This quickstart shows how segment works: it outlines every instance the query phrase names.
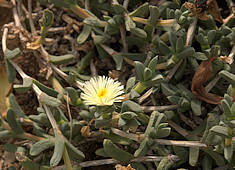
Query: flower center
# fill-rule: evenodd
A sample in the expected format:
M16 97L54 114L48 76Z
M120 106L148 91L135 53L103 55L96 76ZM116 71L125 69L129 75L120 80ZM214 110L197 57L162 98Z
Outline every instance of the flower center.
M103 98L107 93L107 89L105 88L103 88L99 90L97 94L99 98Z

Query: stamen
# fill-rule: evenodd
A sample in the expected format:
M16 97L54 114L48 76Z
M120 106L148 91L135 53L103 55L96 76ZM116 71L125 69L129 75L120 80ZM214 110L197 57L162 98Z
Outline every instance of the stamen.
M101 89L100 89L97 94L99 98L104 98L102 97L106 96L107 92L107 89L105 88Z

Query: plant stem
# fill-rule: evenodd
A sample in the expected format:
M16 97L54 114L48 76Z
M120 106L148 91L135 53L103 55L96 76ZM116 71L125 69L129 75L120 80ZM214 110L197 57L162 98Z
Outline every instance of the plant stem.
M90 18L94 17L91 15L83 9L77 5L73 5L75 6L72 6L71 10L80 17L84 19L86 18Z
M81 167L99 166L101 165L114 164L120 163L120 162L114 159L101 159L103 160L99 160L89 161L83 162L79 164ZM159 156L146 156L144 157L135 158L131 160L129 161L131 162L151 162L160 161L165 157ZM179 160L178 156L174 155L169 155L169 159L172 160L177 161Z
M65 146L63 154L63 158L66 168L66 170L72 170L72 166L67 150Z
M170 19L166 20L158 20L155 26L171 26L175 23L175 19ZM143 18L137 17L131 17L133 21L147 25L151 25L148 23L148 20Z
M35 35L36 35L36 30L33 22L32 15L32 0L28 0L28 6L29 18L29 22L32 34Z
M205 148L209 147L205 144L198 141L181 141L173 140L159 139L155 139L154 142L161 145L171 145L175 146L190 147L197 147L195 148L199 147ZM144 134L139 134L127 133L118 129L114 128L111 128L111 129L113 133L126 138L136 141L140 143L145 137Z
M138 82L136 87L133 89L140 94L148 87L141 82Z
M180 105L167 105L165 106L141 106L141 107L145 113L146 112L159 111L161 111L159 112L170 110L174 110L180 107L178 106Z

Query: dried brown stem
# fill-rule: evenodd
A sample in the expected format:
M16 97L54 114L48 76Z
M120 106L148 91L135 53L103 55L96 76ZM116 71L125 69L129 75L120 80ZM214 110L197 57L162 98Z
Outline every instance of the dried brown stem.
M43 104L43 106L45 110L45 111L47 114L47 116L52 126L53 130L57 132L57 133L62 135L62 134L59 128L53 115L52 114L50 109L47 105ZM33 84L33 89L36 85Z
M153 88L150 88L149 90L140 97L139 96L138 103L140 104L147 98L152 94L153 90Z
M124 25L121 25L120 28L120 32L123 46L123 50L126 54L128 51L128 45L126 41L126 33L124 27Z
M90 0L85 0L85 8L86 10L90 10Z
M16 27L17 26L18 27L22 27L18 13L17 14L16 4L15 0L11 0L11 2L12 2L14 6L13 11L13 15Z
M33 35L36 35L36 30L33 22L32 15L32 0L28 0L28 6L29 18L29 22L31 30Z
M171 105L167 106L143 106L141 107L145 113L146 112L159 111L164 111L177 109L179 106L177 105Z
M4 54L7 48L6 44L8 32L8 28L5 27L3 31L2 44L2 48Z
M171 120L167 120L168 124L173 128L180 134L185 137L189 136L189 134L186 130L182 128Z
M37 141L44 140L45 138L33 135L29 133L26 133L25 131L25 133L17 135L15 136L23 139L25 139Z
M207 145L198 141L181 141L173 140L159 139L155 139L154 142L158 144L165 145L170 145L186 147L201 147L205 148L208 147ZM111 129L113 133L126 138L136 141L140 143L145 137L144 134L139 134L127 133L118 129L115 128L111 128Z
M72 142L72 129L73 131L72 126L72 118L69 104L69 96L67 93L66 99L67 109L69 117L69 122L70 120L69 124L70 128L70 132L69 141Z
M194 37L195 32L198 19L196 16L193 21L190 25L187 32L186 42L185 46L188 46L192 44L192 41Z
M123 5L124 8L127 9L129 2L129 0L124 0Z
M89 161L83 162L79 164L81 167L99 166L101 165L114 164L120 163L120 162L114 159L101 159L103 160L99 160ZM160 161L165 157L157 156L144 156L146 157L135 158L130 161L131 162L149 162ZM178 156L174 155L169 155L169 159L177 161L179 160Z
M56 67L55 65L51 64L52 69L60 76L65 80L67 79L68 75ZM82 87L83 89L83 83L79 82L80 81L75 81L75 86L76 86L81 89Z

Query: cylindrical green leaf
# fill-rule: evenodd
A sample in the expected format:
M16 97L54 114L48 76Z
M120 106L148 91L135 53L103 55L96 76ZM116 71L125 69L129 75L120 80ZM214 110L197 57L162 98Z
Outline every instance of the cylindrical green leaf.
M145 67L141 62L137 61L135 61L135 65L136 75L137 79L141 81L144 81L144 71Z
M16 76L16 72L14 67L13 66L8 60L7 58L5 61L6 68L8 79L9 82L12 83L14 82Z
M10 126L14 133L15 132L16 134L20 134L24 133L24 132L20 124L17 122L15 113L14 112L12 109L8 109L6 119L7 117L7 120Z
M4 54L4 58L7 59L13 59L18 57L22 54L20 49L18 48L16 48L13 50L6 49L5 53Z
M147 81L152 78L152 71L148 68L146 67L144 70L144 81Z
M79 160L83 160L85 157L86 156L82 153L84 152L82 152L75 147L66 139L65 138L65 142L66 148L69 153L69 155L73 157L74 159Z
M148 67L152 72L154 75L156 68L156 67L158 60L158 56L156 56L149 62Z
M23 84L22 85L18 85L18 84L13 85L13 88L19 93L24 93L31 89L33 83L32 78L27 78L29 77L23 79Z
M169 40L173 49L175 50L176 49L177 37L175 33L176 32L170 31L169 34Z
M128 112L130 111L126 112L120 114L121 118L129 120L137 116L134 112Z
M112 143L112 141L108 139L104 139L103 144L105 152L105 153L114 159L115 159L122 162L127 162L134 158L135 157L131 154L119 148L119 147Z
M38 142L37 142L31 146L30 151L30 155L35 156L39 154L45 150L53 146L54 146L55 142L49 139L44 139L46 140L42 140Z
M229 145L231 146L225 146L224 149L224 155L225 159L229 161L230 163L233 157L233 145Z
M9 96L10 106L13 111L17 114L17 116L25 118L27 116L25 114L17 102L15 96L11 93Z
M134 28L136 27L136 25L132 19L131 19L129 15L126 14L124 18L125 22L126 30L129 31Z
M199 152L199 148L198 147L196 148L192 148L192 146L189 150L189 164L192 166L196 166L197 162L198 162Z
M149 8L150 13L150 17L149 17L148 21L150 24L151 25L155 27L158 19L160 15L160 12L157 6L154 6L150 5Z
M37 85L38 88L47 94L53 97L57 97L57 96L59 93L53 89L49 87L46 86L38 81L34 79L33 82L33 83Z
M196 116L200 116L202 114L201 109L201 101L197 99L193 99L192 101L191 99L191 107L193 112Z
M179 37L176 42L176 53L177 53L181 52L184 48L184 41L182 37Z
M142 29L135 27L136 28L131 28L130 31L132 34L138 37L145 39L147 38L147 33Z
M232 84L232 86L235 86L235 75L231 73L230 73L227 71L223 70L219 72L219 76L223 78L228 81L228 82Z
M211 157L210 157L207 155L205 155L202 160L202 166L203 170L212 170L212 161Z
M83 26L83 30L82 31L77 38L77 43L80 44L84 43L86 41L90 34L92 29L92 27L86 24Z
M179 60L184 58L189 57L194 55L195 51L193 47L189 47L183 50L183 51L176 55L176 59L177 57Z
M163 41L159 41L159 50L160 54L164 55L168 56L167 55L171 54L171 50L170 49Z
M65 55L59 56L49 55L49 61L54 64L64 64L70 62L75 56L72 54L67 54Z
M208 39L208 43L211 44L212 44L212 43L214 40L216 36L216 30L209 30L207 34Z
M56 98L50 96L45 93L42 93L39 97L40 102L49 106L56 107L60 106L62 104L60 100Z
M128 16L135 17L133 16L137 17L140 17L147 13L148 11L148 6L149 6L148 2L147 2L139 6L137 6L139 7L132 12L128 14L130 15Z
M148 144L149 137L148 137L144 138L144 139L140 144L139 148L135 151L134 156L135 157L140 157L146 155L146 153L147 153L149 148L148 147L147 142Z
M58 165L61 160L61 159L63 155L65 144L64 146L64 141L62 137L58 135L55 135L55 143L54 152L50 161L50 166L54 167L54 166Z

